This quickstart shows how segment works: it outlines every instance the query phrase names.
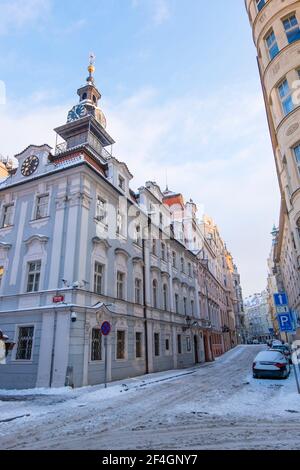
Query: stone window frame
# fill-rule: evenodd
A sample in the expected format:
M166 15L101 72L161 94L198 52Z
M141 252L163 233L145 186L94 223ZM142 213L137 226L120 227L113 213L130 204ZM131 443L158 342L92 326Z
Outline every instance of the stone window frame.
M12 363L23 364L33 364L34 358L34 352L36 336L37 325L36 322L28 322L26 323L19 323L15 324L14 341L14 342L17 346L13 348L11 357L11 361ZM33 327L32 347L31 350L31 357L29 360L25 359L18 359L16 358L17 354L19 337L19 331L21 327L25 327L29 328Z
M105 357L104 347L104 343L102 333L101 334L101 359L99 360L93 360L92 357L92 345L93 337L92 339L93 331L94 330L99 330L101 333L101 329L100 326L95 325L91 327L90 334L90 338L89 345L90 343L89 354L89 361L87 361L91 364L100 364L104 363Z

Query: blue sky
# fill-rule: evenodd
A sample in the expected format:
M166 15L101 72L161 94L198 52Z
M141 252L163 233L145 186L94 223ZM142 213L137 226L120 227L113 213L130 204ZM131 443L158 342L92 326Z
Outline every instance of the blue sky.
M114 150L119 158L126 161L135 176L132 186L135 190L146 180L155 180L164 187L167 171L170 188L182 192L187 199L191 197L215 219L240 269L245 295L261 290L266 286L266 262L271 242L270 231L278 216L279 198L272 153L257 69L255 50L243 0L218 0L212 3L201 0L91 0L87 2L75 0L0 0L0 79L5 82L7 90L7 104L0 107L1 153L12 155L31 143L55 142L52 128L65 122L67 111L77 100L76 91L85 79L89 51L96 53L96 82L103 95L102 106L108 120L108 130L117 142Z

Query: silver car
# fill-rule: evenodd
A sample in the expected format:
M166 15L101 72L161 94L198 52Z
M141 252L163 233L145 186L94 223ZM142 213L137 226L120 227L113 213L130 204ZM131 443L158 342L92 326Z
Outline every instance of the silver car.
M253 365L253 378L281 378L285 379L289 377L290 371L290 367L289 360L281 351L275 350L270 349L270 350L260 352L254 360Z

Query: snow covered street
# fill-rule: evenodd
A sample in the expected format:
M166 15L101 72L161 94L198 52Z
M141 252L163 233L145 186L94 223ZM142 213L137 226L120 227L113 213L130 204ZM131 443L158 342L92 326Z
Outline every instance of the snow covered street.
M105 390L102 385L74 390L69 389L14 391L0 391L0 449L154 449L300 449L300 400L293 375L287 380L254 380L251 373L252 361L262 346L239 346L213 363L200 366L192 369L164 372L112 384Z

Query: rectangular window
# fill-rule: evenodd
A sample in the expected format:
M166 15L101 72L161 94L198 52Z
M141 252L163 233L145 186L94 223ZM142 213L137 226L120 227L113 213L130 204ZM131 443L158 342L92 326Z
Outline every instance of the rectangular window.
M154 333L154 349L155 355L157 358L160 354L160 337L159 333Z
M191 340L189 336L187 336L186 339L186 347L188 352L191 352Z
M168 288L167 284L164 284L163 287L163 305L165 312L168 308Z
M137 245L142 246L142 244L141 229L140 225L137 225L135 228L135 238L134 240Z
M42 196L38 196L36 200L36 204L35 219L40 219L44 218L48 216L48 209L49 199L49 195L44 195Z
M94 292L98 294L103 294L104 280L104 265L98 262L95 262L94 281Z
M191 263L188 263L188 274L191 278L192 272Z
M274 32L273 30L267 35L266 40L266 42L269 54L271 61L279 52L279 50Z
M191 311L193 317L194 314L194 300L191 300Z
M175 309L176 313L179 313L179 295L177 294L175 294Z
M96 212L96 216L97 220L102 222L105 223L107 218L107 202L99 196L97 197Z
M116 353L117 359L125 359L125 331L121 330L118 330L117 333L117 355Z
M137 304L141 304L142 302L142 283L141 279L136 278L135 281L135 303Z
M181 272L184 273L185 271L185 264L183 256L181 259Z
M297 167L298 165L298 170L300 174L300 144L299 144L295 147L294 146L294 151Z
M166 261L164 260L166 260L166 247L165 243L161 243L161 256L162 260Z
M32 349L33 343L34 327L32 326L25 326L23 327L19 327L18 330L18 336L17 345L16 360L26 360L30 361L32 358L32 353L33 353Z
M120 208L118 208L117 213L117 234L119 234L125 236L125 220L126 220L125 216L122 212Z
M117 274L117 298L121 300L124 300L125 294L124 290L125 274L121 272L118 271Z
M291 43L300 39L300 31L298 22L296 17L295 14L294 14L289 17L283 20L283 24L286 34L288 42Z
M292 97L287 79L285 79L278 87L279 96L282 104L283 111L285 115L289 114L294 108L293 104Z
M168 338L166 338L165 343L165 348L168 353L170 350L170 339Z
M183 298L184 310L184 314L187 315L187 298L185 297Z
M119 188L123 191L125 190L125 179L120 175L119 174L118 180L118 184Z
M28 275L27 288L27 292L37 292L39 289L40 278L41 268L41 261L39 260L40 261L29 262L28 265Z
M14 204L6 204L8 205L4 205L3 209L1 225L1 228L12 226L13 218L13 212Z
M266 0L256 0L256 3L258 12L261 11L264 6L266 2Z
M154 238L152 241L152 254L155 255L156 255L157 251L156 250L156 241Z
M0 289L2 285L2 282L4 274L4 267L2 266L0 266Z
M176 267L176 252L173 251L172 254L172 264L175 269Z
M142 358L142 333L140 332L136 332L135 336L136 348L136 358Z
M92 335L91 354L91 361L101 361L102 359L102 334L100 329L95 327L92 331Z
M179 333L177 336L177 348L178 354L181 354L182 353L182 349L181 336Z

